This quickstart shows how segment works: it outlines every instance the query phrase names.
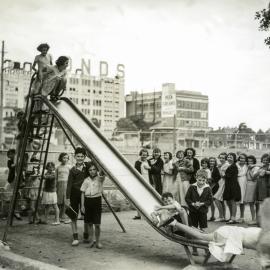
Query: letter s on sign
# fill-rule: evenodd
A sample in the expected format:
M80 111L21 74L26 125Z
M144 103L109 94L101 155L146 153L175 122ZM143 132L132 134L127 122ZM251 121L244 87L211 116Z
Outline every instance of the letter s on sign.
M117 76L120 78L124 78L125 76L125 70L124 72L125 66L122 64L118 64L117 67L117 72L118 70Z

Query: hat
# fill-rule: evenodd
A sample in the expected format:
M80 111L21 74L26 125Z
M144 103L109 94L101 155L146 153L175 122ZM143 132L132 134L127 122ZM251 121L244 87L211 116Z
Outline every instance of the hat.
M42 48L46 47L49 51L50 46L46 43L41 43L37 48L38 51L41 52Z

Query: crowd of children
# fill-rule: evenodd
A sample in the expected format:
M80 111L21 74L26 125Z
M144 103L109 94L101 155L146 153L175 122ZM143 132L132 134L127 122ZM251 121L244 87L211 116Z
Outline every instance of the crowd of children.
M144 172L144 179L152 185L159 194L170 192L176 200L184 207L188 208L193 225L202 229L207 227L206 213L211 209L211 215L208 221L223 222L230 224L242 223L245 222L245 206L249 204L252 219L248 221L249 226L258 224L258 213L260 204L265 198L270 196L270 154L265 154L261 156L261 164L257 164L257 159L252 155L247 155L239 152L238 156L234 153L220 153L218 157L202 158L200 162L195 157L196 151L192 148L188 148L177 152L174 158L170 152L164 152L162 159L160 148L155 148L151 158L148 157L148 150L144 149L139 152L140 157L136 162L135 167L140 173ZM238 204L240 211L240 218L236 219ZM199 178L205 178L205 183L200 183ZM218 210L219 216L215 218L215 210ZM140 219L140 215L136 215L133 219ZM226 210L228 207L229 213L226 219ZM199 222L198 217L202 218Z

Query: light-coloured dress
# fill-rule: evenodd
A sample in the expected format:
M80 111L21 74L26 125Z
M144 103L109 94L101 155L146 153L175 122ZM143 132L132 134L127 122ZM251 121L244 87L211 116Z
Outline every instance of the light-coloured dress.
M238 182L240 187L241 193L241 200L237 203L243 204L244 202L245 195L246 191L247 183L247 173L248 167L245 163L243 166L240 166L237 162L238 172Z
M244 200L245 203L254 203L256 199L256 193L257 181L257 177L254 177L254 176L257 172L259 169L259 167L258 166L254 166L256 167L248 168L247 173L247 183L245 195Z
M58 204L65 204L66 200L66 196L67 182L70 169L70 166L68 165L59 165L56 169L56 173L57 191L57 198Z
M174 168L172 160L170 160L166 163L164 163L163 168L163 174L164 172L163 179L163 193L165 192L169 192L173 194L175 197L175 187L174 183L173 168Z
M222 178L218 181L219 187L217 191L214 195L214 199L221 201L223 201L223 196L225 185L225 181L224 177L226 169L229 167L229 163L227 162L225 162L219 169L221 177Z
M64 70L60 72L57 66L51 66L47 67L47 71L48 70L46 74L44 74L44 77L42 82L41 93L42 95L46 96L53 92L59 87L62 89L65 87L66 81L66 77L67 73L66 70Z

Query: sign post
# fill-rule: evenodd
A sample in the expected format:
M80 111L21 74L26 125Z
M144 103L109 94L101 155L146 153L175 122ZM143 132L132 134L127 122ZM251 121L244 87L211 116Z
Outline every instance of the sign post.
M174 84L165 84L162 89L161 116L163 118L173 118L173 154L175 154L176 148L176 94Z

